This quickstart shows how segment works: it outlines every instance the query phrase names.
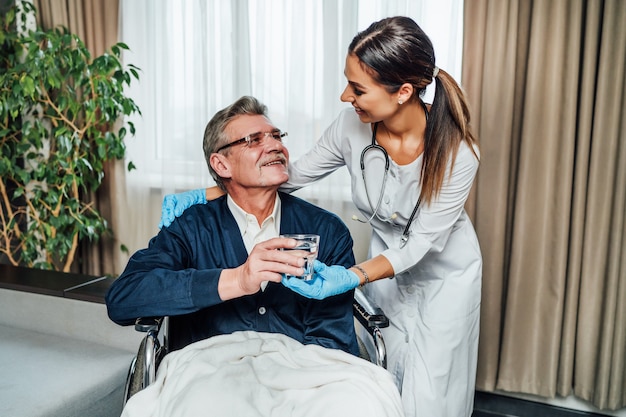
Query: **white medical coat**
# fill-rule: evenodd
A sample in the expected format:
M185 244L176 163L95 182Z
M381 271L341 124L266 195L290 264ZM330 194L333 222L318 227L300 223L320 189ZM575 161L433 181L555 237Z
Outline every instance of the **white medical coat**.
M464 143L459 148L451 175L449 169L439 196L429 205L423 203L410 228L410 238L404 247L400 249L400 238L419 196L422 156L407 165L398 165L392 159L378 214L384 219L374 217L370 222L373 229L369 257L381 254L388 259L395 271L395 278L379 280L366 286L365 290L385 312L390 320L390 327L382 330L388 352L388 367L401 391L406 416L446 417L468 417L472 415L478 344L481 291L482 259L475 231L464 209L479 163L468 145ZM361 151L371 143L371 126L361 122L353 109L345 109L326 130L314 148L289 166L290 179L284 188L293 191L325 176L344 165L350 171L353 203L368 220L372 214L360 168ZM371 203L375 208L381 192L384 169L384 157L381 151L373 150L365 155L365 175Z

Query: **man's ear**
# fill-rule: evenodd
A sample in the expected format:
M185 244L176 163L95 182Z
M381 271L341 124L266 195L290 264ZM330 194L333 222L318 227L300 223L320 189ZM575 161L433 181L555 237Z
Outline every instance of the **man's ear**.
M213 153L210 157L210 162L211 166L216 173L222 178L231 178L232 175L231 170L231 166L230 162L227 157L219 153Z

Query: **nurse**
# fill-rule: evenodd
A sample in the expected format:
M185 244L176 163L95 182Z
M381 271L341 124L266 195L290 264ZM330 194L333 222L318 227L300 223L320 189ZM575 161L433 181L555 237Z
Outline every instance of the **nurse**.
M348 269L316 263L313 281L283 280L284 285L307 297L320 299L364 285L363 290L379 304L391 321L383 332L388 351L388 367L401 391L406 416L468 417L472 414L477 361L481 292L482 259L475 231L464 209L479 163L478 144L469 127L470 117L466 100L460 87L448 73L436 67L433 46L428 37L411 18L393 17L380 20L356 35L349 47L345 65L346 87L340 98L354 107L344 110L328 128L312 150L290 165L286 192L299 189L346 165L352 178L352 198L362 216L360 220L369 222L373 229L368 260ZM164 224L190 204L205 201L204 189L167 197L164 206ZM425 104L421 98L430 82L437 84L432 105Z

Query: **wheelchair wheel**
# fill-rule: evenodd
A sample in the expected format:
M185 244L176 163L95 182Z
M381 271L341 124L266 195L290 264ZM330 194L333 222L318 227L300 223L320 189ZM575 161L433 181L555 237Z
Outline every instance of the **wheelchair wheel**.
M357 340L359 351L359 357L368 361L369 362L371 362L371 358L365 345L361 337L357 336Z
M128 387L125 399L127 401L136 393L140 391L144 388L143 383L143 378L145 366L145 355L141 354L145 349L146 340L144 338L141 343L138 351L139 353L133 362L129 375L129 379L127 383Z

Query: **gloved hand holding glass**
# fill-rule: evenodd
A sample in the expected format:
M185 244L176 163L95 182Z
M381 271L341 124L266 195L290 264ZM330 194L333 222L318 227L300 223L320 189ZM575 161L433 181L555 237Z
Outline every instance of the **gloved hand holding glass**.
M314 272L313 279L307 281L296 279L291 279L284 276L281 282L284 286L306 297L319 300L346 292L355 288L360 284L360 280L357 274L342 266L328 266L319 261L315 260L313 264L313 268Z
M313 277L313 263L317 257L320 236L315 234L284 234L279 237L294 239L297 241L297 245L292 248L284 248L280 250L301 250L307 252L307 256L305 258L305 263L303 267L304 271L304 275L298 277L290 275L286 275L287 278L299 278L309 282Z

